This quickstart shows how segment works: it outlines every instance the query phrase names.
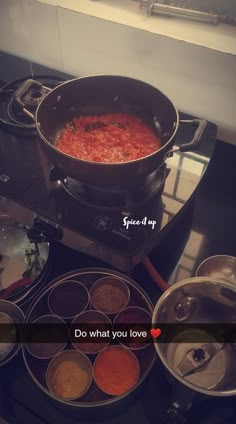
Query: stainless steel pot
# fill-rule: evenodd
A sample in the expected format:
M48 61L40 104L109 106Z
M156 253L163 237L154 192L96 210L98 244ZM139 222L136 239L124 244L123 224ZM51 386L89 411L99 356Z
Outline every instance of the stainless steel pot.
M236 286L236 258L232 256L226 255L216 255L207 258L199 265L196 272L196 276L208 276L212 278L217 278L225 280Z
M178 111L169 98L156 88L144 82L129 77L104 75L77 78L66 82L51 90L35 80L28 80L14 93L14 99L18 106L29 116L33 119L45 153L51 162L61 171L62 175L71 177L86 183L96 185L120 185L139 184L139 181L160 167L172 151L177 131L180 123L186 123L196 126L196 131L193 139L174 150L186 151L196 150L201 142L202 134L207 124L206 120L196 120L180 121ZM115 112L128 113L141 117L156 133L160 139L162 147L155 152L142 158L126 162L112 163L92 162L79 159L63 153L57 149L55 144L62 129L74 118L83 115L96 115ZM24 101L27 96L34 100L38 97L40 102L34 115L25 105Z
M154 327L160 326L163 335L155 342L155 347L160 359L170 374L186 386L193 390L207 395L218 396L229 396L236 395L236 315L236 288L226 281L207 277L196 277L182 281L171 287L161 296L154 310L152 323Z

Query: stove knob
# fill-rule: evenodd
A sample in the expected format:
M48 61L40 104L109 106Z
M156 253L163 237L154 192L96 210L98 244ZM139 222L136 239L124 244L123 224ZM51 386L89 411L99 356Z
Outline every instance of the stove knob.
M42 220L37 218L38 219L35 219L32 227L28 230L27 235L28 237L31 242L39 243L44 242L51 242L56 240L58 241L62 239L63 233L60 227L51 225L51 224Z

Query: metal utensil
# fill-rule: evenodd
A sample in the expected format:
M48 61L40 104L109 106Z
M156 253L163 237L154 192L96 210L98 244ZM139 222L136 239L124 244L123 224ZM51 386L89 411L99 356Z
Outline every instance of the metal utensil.
M191 9L190 9L163 4L158 3L151 0L141 1L141 9L146 10L148 15L150 16L153 14L158 14L173 17L188 19L201 22L217 24L219 23L219 18L218 14L208 13Z

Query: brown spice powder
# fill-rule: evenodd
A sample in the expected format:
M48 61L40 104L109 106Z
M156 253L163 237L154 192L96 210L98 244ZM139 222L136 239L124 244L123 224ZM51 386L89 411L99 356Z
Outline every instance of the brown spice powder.
M109 313L113 313L117 312L125 307L127 303L127 296L125 292L118 286L112 284L106 283L94 289L91 298L93 304L95 308L103 312Z

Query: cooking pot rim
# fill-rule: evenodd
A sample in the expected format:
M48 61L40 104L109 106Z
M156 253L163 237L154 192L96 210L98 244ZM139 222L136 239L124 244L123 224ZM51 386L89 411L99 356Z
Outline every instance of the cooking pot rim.
M158 153L163 151L169 145L170 145L175 137L178 130L180 121L179 114L178 110L173 102L169 98L166 94L153 85L141 80L134 78L122 75L102 74L97 74L93 75L88 75L84 77L80 77L71 79L66 81L55 87L47 93L38 105L36 110L34 119L37 132L41 139L53 150L62 157L66 157L78 163L82 162L91 164L95 166L107 166L105 167L113 166L117 166L121 167L129 164L141 162L147 158L154 156ZM105 77L109 78L111 77L118 78L122 78L144 84L157 91L169 101L175 111L176 119L173 123L174 123L173 133L166 143L159 149L155 151L150 154L137 159L132 160L124 162L97 162L80 159L70 155L62 152L54 146L54 144L50 143L41 131L40 126L40 122L38 122L38 114L41 107L48 96L60 89L61 87L71 83L71 82L95 78ZM168 154L168 151L165 153Z
M180 288L185 287L189 284L193 283L205 283L209 282L211 284L228 288L236 292L236 288L233 284L228 281L223 279L205 276L195 276L197 277L193 277L187 278L176 283L168 288L161 296L158 300L154 308L154 310L152 318L152 323L155 323L154 318L157 314L157 312L159 309L164 300L168 297L170 293Z

